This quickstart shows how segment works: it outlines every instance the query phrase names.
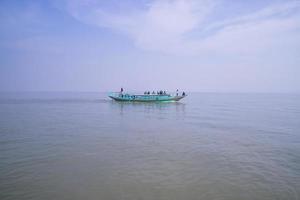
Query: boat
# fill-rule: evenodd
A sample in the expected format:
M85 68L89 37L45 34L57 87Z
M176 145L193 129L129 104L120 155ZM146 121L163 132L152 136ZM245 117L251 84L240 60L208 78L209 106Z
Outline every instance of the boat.
M112 99L118 101L123 101L142 102L165 102L174 101L178 101L182 99L188 95L179 95L161 94L146 94L142 95L138 94L131 94L119 92L113 92L108 94L108 96Z

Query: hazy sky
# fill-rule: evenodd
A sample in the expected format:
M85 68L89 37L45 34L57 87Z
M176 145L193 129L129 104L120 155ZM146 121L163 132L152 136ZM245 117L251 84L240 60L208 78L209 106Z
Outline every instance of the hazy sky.
M128 90L136 91L164 89L168 90L183 89L187 91L222 92L300 92L300 1L278 0L98 0L31 0L0 0L0 91L118 91L121 86Z

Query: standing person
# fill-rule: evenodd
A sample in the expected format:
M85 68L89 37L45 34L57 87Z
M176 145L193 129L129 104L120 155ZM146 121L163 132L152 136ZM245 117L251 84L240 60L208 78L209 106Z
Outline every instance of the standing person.
M123 88L121 86L121 94L123 92Z
M176 91L176 96L178 96L178 88Z

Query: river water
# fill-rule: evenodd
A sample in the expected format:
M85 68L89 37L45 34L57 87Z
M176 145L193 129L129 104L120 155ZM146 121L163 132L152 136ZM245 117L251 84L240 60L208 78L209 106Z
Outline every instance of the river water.
M104 93L0 93L0 199L32 199L41 200L63 199L144 200L181 200L218 199L223 200L284 199L293 200L300 199L300 95L292 94L232 94L192 93L180 102L174 103L119 103L108 99Z

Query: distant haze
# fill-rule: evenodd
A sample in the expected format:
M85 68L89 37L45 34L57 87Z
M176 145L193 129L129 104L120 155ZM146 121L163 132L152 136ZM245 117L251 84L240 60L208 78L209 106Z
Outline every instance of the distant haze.
M126 90L134 91L155 90L177 90L211 92L300 92L300 1L281 0L254 0L250 1L240 0L123 0L117 1L97 0L29 0L25 1L15 0L0 0L0 91L115 91L122 87Z

